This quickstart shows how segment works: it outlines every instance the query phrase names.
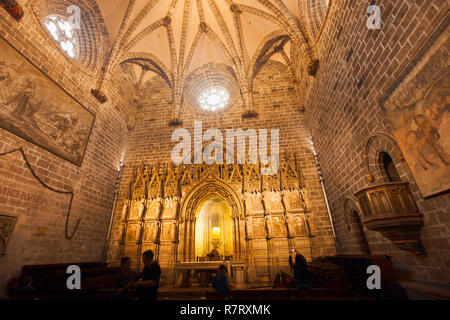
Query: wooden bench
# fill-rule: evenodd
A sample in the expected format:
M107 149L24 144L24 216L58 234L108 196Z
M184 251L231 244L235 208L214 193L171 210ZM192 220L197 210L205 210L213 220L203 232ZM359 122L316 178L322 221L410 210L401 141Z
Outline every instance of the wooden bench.
M10 285L9 295L11 299L17 299L21 300L32 299L48 300L53 299L71 300L72 299L94 299L111 298L114 291L114 282L116 275L120 272L120 268L108 268L106 263L98 262L89 262L87 263L71 263L24 266L20 275L15 284ZM69 290L66 283L68 275L66 272L69 265L76 265L80 267L82 276L81 290ZM27 283L30 288L26 288Z
M353 290L376 299L408 299L406 293L400 286L397 281L392 261L389 256L379 255L338 255L334 256L326 257L326 260L330 262L343 267L345 271L346 278ZM369 290L367 286L367 280L370 276L367 272L367 268L372 265L380 266L381 274L381 290Z
M286 289L248 290L230 290L229 294L232 300L276 300L349 300L360 299L361 297L356 297L350 289L340 288L313 288L311 289L300 290L292 289ZM222 300L224 299L222 294L217 292L208 292L206 294L207 300Z

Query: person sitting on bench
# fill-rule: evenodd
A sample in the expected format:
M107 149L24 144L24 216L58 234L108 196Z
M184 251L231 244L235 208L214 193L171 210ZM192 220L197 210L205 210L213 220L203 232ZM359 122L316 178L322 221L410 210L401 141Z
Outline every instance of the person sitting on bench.
M116 276L115 283L115 287L116 291L114 297L122 300L126 300L130 299L131 294L131 290L133 287L136 279L136 275L131 269L131 259L128 257L123 257L121 261L121 273Z
M299 253L294 249L293 248L292 253L292 254L289 258L289 262L290 266L294 269L294 280L296 284L296 287L298 290L303 289L307 289L311 288L310 279L309 273L307 267L307 262L304 256ZM295 253L295 263L293 263L292 255L294 255Z

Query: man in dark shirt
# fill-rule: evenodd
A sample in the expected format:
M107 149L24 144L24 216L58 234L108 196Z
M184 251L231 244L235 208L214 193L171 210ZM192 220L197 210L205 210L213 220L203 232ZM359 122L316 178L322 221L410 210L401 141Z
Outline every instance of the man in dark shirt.
M136 279L136 275L131 269L131 260L128 256L121 259L121 272L116 276L115 283L115 287L116 291L115 294L115 298L121 299L125 300L130 299L130 292L134 285Z
M157 301L157 293L161 274L161 270L159 264L153 260L154 256L152 249L143 253L143 261L145 266L142 275L141 281L135 283L135 286L138 290L138 296L139 300L150 300Z

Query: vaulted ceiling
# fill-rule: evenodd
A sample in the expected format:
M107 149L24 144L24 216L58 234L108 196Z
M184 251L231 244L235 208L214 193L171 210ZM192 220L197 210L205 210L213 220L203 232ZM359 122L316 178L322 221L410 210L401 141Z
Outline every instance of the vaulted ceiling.
M234 13L231 8L233 2L225 0L165 0L155 1L142 0L130 1L135 5L129 6L128 1L120 0L96 0L99 6L106 23L111 44L118 38L122 22L126 16L126 22L122 30L130 33L121 48L130 52L145 52L154 55L171 72L176 72L179 67L183 67L187 73L209 62L217 62L227 64L231 64L230 58L248 68L253 58L263 41L265 37L278 30L286 35L296 33L298 38L302 38L299 27L295 25L300 16L298 0L268 1L240 0ZM201 23L205 23L207 33L203 34L199 27ZM136 19L144 13L145 17L136 25ZM284 63L283 58L279 56L274 58ZM284 17L279 20L278 15Z
M103 44L105 54L99 74L99 91L103 82L119 64L131 64L135 70L138 86L156 74L164 78L173 90L175 108L179 110L182 102L184 81L191 72L208 63L220 63L231 67L242 91L242 98L245 106L251 109L252 101L251 92L253 78L263 64L271 58L291 67L290 47L294 45L302 59L309 63L315 60L313 49L326 16L330 0L142 0L106 0L88 1L74 0L73 3L81 5L82 11L91 13L91 19L98 21L85 22L87 27L98 23L97 31L105 37ZM70 2L66 0L47 1L37 0L41 3ZM86 34L82 39L90 35Z

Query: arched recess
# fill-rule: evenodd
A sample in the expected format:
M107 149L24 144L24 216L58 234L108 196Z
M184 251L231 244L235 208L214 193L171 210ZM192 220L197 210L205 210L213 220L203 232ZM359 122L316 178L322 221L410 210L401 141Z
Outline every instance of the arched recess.
M233 250L235 258L240 259L244 253L245 249L245 238L243 217L244 213L242 202L237 193L227 184L214 176L210 175L194 187L184 198L180 207L180 211L178 235L179 242L178 249L178 254L179 260L186 262L191 262L195 261L195 228L197 216L196 215L197 209L204 200L213 195L227 202L231 210L233 241Z
M298 2L300 16L299 19L299 23L302 25L309 40L315 47L322 34L324 28L326 24L329 19L331 7L334 5L333 0L303 0Z
M365 166L369 182L377 184L392 182L383 165L383 152L390 156L401 180L405 179L409 169L407 165L396 141L393 137L385 133L376 133L369 138L366 144L364 158Z
M220 197L212 193L199 204L196 211L195 240L195 253L196 261L203 260L198 258L205 258L215 249L214 254L220 257L232 257L234 253L233 250L233 241L234 237L232 229L232 211L227 201Z
M100 10L95 1L88 1L75 0L71 1L65 0L57 0L51 1L37 0L30 2L30 6L33 13L38 22L42 27L42 31L46 38L66 57L63 51L47 30L44 23L44 19L52 15L68 18L69 14L67 12L68 7L75 5L79 7L81 11L81 28L75 31L75 36L78 46L78 53L73 60L67 56L67 60L71 63L77 66L86 73L95 74L99 73L108 55L111 46L106 25Z
M358 204L358 200L352 196L350 196L345 199L344 204L344 220L347 231L350 233L351 241L355 240L356 244L355 249L359 253L366 254L370 254L370 248L367 240L365 234L361 219L361 211ZM349 247L353 247L350 243Z
M253 88L253 83L254 79L263 65L275 54L280 50L282 50L287 42L291 40L284 30L277 30L267 35L263 40L262 40L255 53L253 57L249 66L248 73L249 79L251 79L251 88Z
M125 63L133 63L142 66L146 67L150 70L161 76L166 82L171 89L173 87L172 82L172 77L170 72L163 62L158 59L157 57L150 53L144 52L128 52L122 56L118 65Z
M285 15L287 12L289 16L288 10L285 11L284 14L280 13L274 5L267 1L263 1L265 2L264 6L269 6L271 13L268 13L257 8L248 6L241 4L237 4L238 9L245 13L258 16L271 22L277 25L285 30L285 31L297 46L298 46L302 56L306 60L309 65L314 59L310 44L305 36L305 32L302 25L299 23L295 17L286 17ZM290 22L288 18L293 18Z

